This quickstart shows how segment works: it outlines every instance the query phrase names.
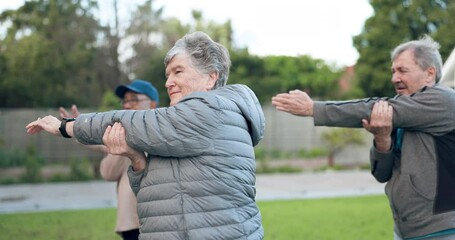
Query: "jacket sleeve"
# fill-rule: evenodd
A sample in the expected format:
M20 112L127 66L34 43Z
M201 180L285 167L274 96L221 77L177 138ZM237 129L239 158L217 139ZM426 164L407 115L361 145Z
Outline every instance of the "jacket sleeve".
M362 99L347 101L337 101L333 102L323 101L315 101L313 106L313 110L314 124L317 126L344 127L357 128L362 128L362 119L369 119L373 105L380 98L365 98L367 99Z
M76 120L74 127L74 133L79 142L86 144L101 144L103 134L108 125L112 125L115 122L120 122L126 131L126 140L129 146L137 150L158 156L189 157L199 155L202 153L213 151L211 137L220 121L217 115L217 110L215 106L207 102L200 99L190 99L171 107L154 109L152 110L127 110L113 111L102 113L80 114Z
M394 164L395 156L393 150L393 149L386 153L378 152L374 145L373 145L370 150L370 166L372 175L374 176L377 181L382 183L386 182L391 178Z
M393 124L394 128L402 128L409 131L418 131L435 134L443 134L452 130L455 126L454 117L451 113L455 112L455 93L439 86L433 87L425 87L420 91L409 96L398 95L392 99L382 98L389 101L393 108ZM369 119L373 104L381 98L369 98L350 101L324 102L315 101L313 110L314 122L315 126L349 127L362 128L362 119Z
M145 170L141 171L136 171L138 172L133 171L131 164L130 166L128 166L127 174L128 176L131 188L134 194L135 194L136 196L140 189L140 184L144 175L146 172Z
M394 128L402 128L408 131L416 131L428 133L434 135L442 135L453 130L455 127L454 115L455 109L455 95L453 91L445 89L439 85L434 87L427 87L409 96L399 95L389 101L394 110L393 124Z

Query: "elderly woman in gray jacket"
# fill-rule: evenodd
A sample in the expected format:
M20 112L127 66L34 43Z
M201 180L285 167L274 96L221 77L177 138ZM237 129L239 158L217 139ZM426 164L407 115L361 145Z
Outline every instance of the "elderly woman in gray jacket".
M255 201L255 160L253 147L261 140L265 127L265 119L256 95L245 85L226 85L229 73L230 61L227 49L202 32L196 32L188 35L177 41L165 58L166 72L166 86L170 100L170 107L135 111L127 110L98 113L82 114L74 120L64 120L60 122L56 117L48 116L27 124L27 132L31 134L44 130L54 134L69 137L74 136L83 144L106 144L112 153L128 156L132 160L128 173L132 189L137 195L140 224L140 239L262 239L264 234L259 210Z

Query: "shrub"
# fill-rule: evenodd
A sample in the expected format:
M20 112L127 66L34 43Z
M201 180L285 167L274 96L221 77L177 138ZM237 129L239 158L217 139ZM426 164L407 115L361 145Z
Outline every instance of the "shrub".
M27 148L26 154L25 167L26 170L24 174L21 178L21 181L32 183L42 182L43 180L41 173L41 168L44 163L45 163L45 159L39 154L37 152L35 146L31 145L30 144Z
M256 169L256 173L258 174L271 173L291 173L302 172L302 169L290 166L283 166L275 167L271 167L266 164L265 165L261 165Z
M21 151L17 149L8 150L4 149L0 149L0 168L5 168L23 166L25 165L27 157L27 154L23 151Z
M317 157L326 156L328 155L328 151L326 149L320 148L315 148L308 150L302 149L298 151L298 156L301 158L313 158Z
M85 181L94 179L94 174L92 170L91 164L89 160L85 158L79 159L72 158L71 160L70 158L70 169L71 167L70 179L73 181Z

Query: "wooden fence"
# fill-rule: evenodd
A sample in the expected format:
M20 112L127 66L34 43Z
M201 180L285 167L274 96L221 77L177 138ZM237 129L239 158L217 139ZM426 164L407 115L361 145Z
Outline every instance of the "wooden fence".
M67 160L71 158L87 158L91 160L98 160L102 157L101 153L91 150L72 139L57 138L46 133L31 136L27 134L25 128L26 124L40 116L53 115L58 117L58 109L0 109L0 140L2 148L12 150L14 149L24 151L29 146L35 146L38 152L51 163ZM263 108L266 119L266 131L263 139L258 146L267 150L291 151L295 151L303 149L308 150L327 147L321 137L321 133L332 130L326 127L313 127L313 118L306 118L298 117L285 113L276 111L272 106L264 106ZM365 130L365 144L361 146L352 146L347 148L335 157L337 162L356 163L368 163L369 151L372 137ZM81 109L81 112L91 112L91 109Z

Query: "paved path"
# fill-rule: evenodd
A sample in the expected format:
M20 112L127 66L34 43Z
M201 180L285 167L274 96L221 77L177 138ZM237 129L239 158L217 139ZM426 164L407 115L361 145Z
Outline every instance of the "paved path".
M89 182L67 183L27 184L4 186L0 186L0 213L26 212L73 209L110 208L116 206L115 186L116 182L94 181ZM256 184L257 188L257 200L262 201L284 199L296 199L319 198L366 195L379 194L384 194L384 185L377 182L375 180L368 171L326 171L328 172L310 173L258 175Z

